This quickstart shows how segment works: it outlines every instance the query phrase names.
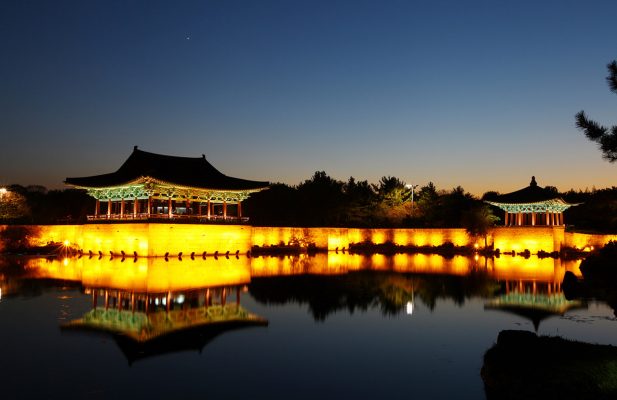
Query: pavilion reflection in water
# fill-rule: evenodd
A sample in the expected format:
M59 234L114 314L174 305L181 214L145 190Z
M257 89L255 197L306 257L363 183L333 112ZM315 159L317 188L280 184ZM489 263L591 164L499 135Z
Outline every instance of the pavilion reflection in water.
M564 260L548 258L536 259L535 264L528 264L523 257L505 257L495 261L493 267L493 273L498 282L502 284L503 290L501 294L485 304L485 310L498 310L518 315L531 321L537 332L541 322L546 319L555 316L562 316L569 310L585 308L586 304L582 301L566 299L562 289L562 284L565 272L569 271L580 277L581 273L579 269L580 261ZM501 259L507 263L500 263ZM516 270L516 275L511 274Z
M63 330L73 330L108 333L112 335L130 363L146 357L185 350L200 350L209 342L217 336L230 330L253 326L267 326L267 320L249 312L241 304L241 291L250 280L249 270L247 264L226 262L226 260L199 263L191 266L179 260L140 259L129 263L113 260L80 258L64 260L60 262L41 260L31 262L29 266L31 277L81 282L85 293L91 295L92 309L81 317L62 325Z
M584 305L566 300L561 291L561 283L567 270L579 275L578 262L547 258L502 257L491 259L458 256L447 258L435 255L379 255L365 256L340 253L330 253L315 256L301 255L283 257L183 259L140 258L133 260L82 257L57 261L33 260L27 265L28 277L78 281L92 297L92 310L79 319L66 324L65 329L81 329L111 333L130 360L149 355L186 348L201 349L210 338L225 330L242 326L268 324L265 320L246 311L240 305L240 290L250 284L251 295L258 301L301 301L319 305L324 318L332 307L324 291L318 291L316 284L329 288L332 302L338 304L343 299L355 298L369 306L375 301L392 312L400 312L414 295L430 307L438 297L451 297L456 300L476 296L488 299L485 308L512 311L531 319L537 329L539 321L551 315L560 315L569 309ZM369 286L374 293L356 293L358 281ZM324 276L316 280L290 281L295 277ZM352 310L356 303L345 304ZM446 293L449 284L454 293Z

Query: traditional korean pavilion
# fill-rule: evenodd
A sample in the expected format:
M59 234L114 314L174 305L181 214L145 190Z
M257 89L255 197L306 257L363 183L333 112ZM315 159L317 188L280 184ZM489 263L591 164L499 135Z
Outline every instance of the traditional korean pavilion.
M194 158L163 155L142 151L136 145L131 155L116 172L88 177L66 178L65 183L79 189L85 189L89 195L96 199L94 215L87 217L90 220L179 219L241 221L247 221L242 215L241 203L251 194L268 188L268 182L254 181L226 176L209 163L205 157Z
M566 202L558 196L552 191L538 186L534 176L533 175L529 186L517 191L497 196L487 203L500 208L505 211L504 226L520 226L524 225L531 226L541 225L548 226L559 226L564 224L563 212L570 207L579 204L571 204Z

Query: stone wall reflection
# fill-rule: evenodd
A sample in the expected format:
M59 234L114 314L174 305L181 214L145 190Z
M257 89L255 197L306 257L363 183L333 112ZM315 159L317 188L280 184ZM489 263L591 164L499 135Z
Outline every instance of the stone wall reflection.
M66 258L58 260L32 259L26 265L27 277L78 282L88 289L118 290L133 293L171 293L217 287L246 285L254 299L264 303L307 303L315 319L324 319L333 312L343 309L350 311L379 307L386 315L404 312L415 301L420 301L432 310L440 299L450 299L461 305L471 297L480 297L489 300L506 296L510 303L513 299L525 299L525 305L546 303L555 296L563 296L561 286L566 270L580 276L579 262L548 258L505 256L494 258L456 256L449 258L436 255L415 254L379 255L358 255L341 252L332 252L327 254L253 257L185 258L146 258L126 259L99 257Z

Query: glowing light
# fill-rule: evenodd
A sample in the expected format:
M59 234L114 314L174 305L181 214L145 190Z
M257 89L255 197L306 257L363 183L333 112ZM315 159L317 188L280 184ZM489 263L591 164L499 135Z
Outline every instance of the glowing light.
M176 302L179 304L183 304L185 300L185 296L182 294L181 294L176 297Z
M414 306L413 302L409 301L408 301L406 305L406 311L407 315L411 315L413 314Z
M69 259L65 257L63 260L63 264L64 266L68 266L69 262Z
M372 242L375 244L382 244L386 242L386 236L384 231L382 230L375 230L373 233L372 238Z
M68 240L64 240L63 245L64 243L64 246L68 247L70 245L70 241Z

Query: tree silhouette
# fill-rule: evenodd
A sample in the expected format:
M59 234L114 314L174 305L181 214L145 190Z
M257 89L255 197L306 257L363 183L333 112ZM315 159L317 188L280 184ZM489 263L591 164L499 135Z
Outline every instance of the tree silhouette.
M11 190L7 190L1 193L0 194L0 221L6 221L17 220L26 216L29 215L30 211L25 196L15 191Z
M379 202L376 211L386 226L396 226L401 224L404 219L410 215L410 205L409 201L411 197L411 191L406 188L404 182L395 177L388 176L384 176L374 188L378 196Z
M484 237L484 244L485 250L488 246L487 236L490 231L500 219L493 214L491 208L484 204L478 204L465 212L464 211L461 221L462 224L465 228L468 234L473 237Z
M587 138L598 143L599 147L603 153L603 157L611 163L617 161L617 124L610 127L604 126L595 121L589 119L583 110L576 114L576 125L578 129L582 130ZM617 94L617 61L614 60L606 66L610 72L606 79L612 92Z

